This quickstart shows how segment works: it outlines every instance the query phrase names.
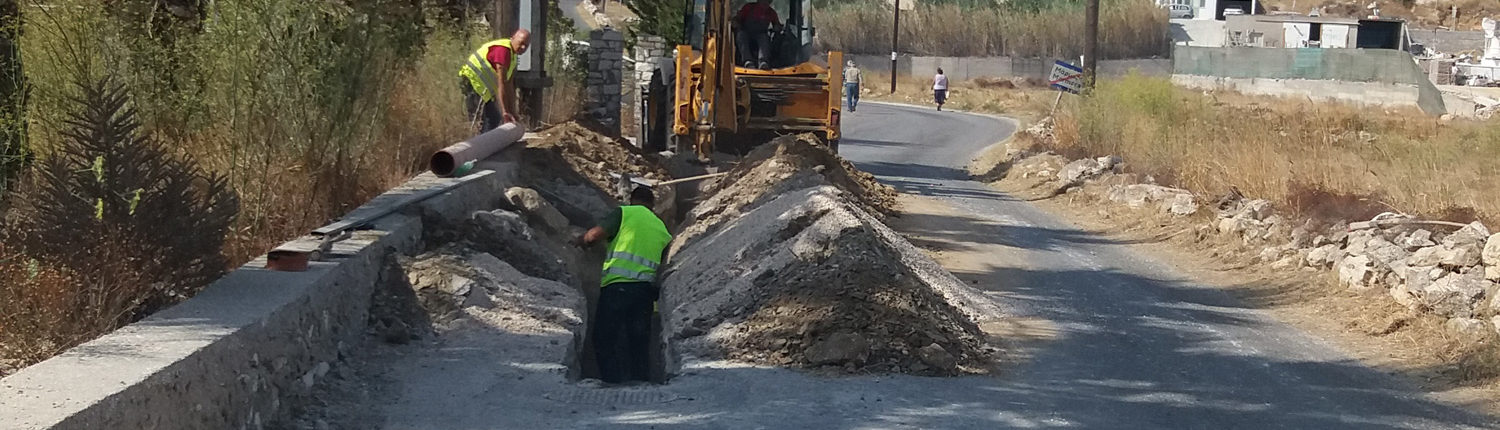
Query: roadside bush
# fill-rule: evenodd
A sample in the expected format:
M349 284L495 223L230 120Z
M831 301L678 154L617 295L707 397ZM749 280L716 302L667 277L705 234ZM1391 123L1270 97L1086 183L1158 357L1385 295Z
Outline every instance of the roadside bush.
M237 211L237 199L222 176L205 173L191 161L171 155L158 141L143 133L123 87L110 77L78 86L77 109L69 118L63 141L40 162L34 180L20 189L13 219L3 235L25 258L21 277L14 266L6 269L5 306L32 321L17 320L15 315L7 317L5 338L24 339L8 347L21 348L20 357L33 358L107 331L189 296L224 272L226 264L221 251L226 232Z
M25 20L20 45L29 92L27 143L43 160L20 172L21 190L13 208L0 215L6 233L0 251L0 368L28 364L188 297L227 269L243 263L281 242L309 231L421 171L430 152L468 136L455 69L468 48L467 32L452 22L472 1L421 2L402 0L315 2L300 0L223 0L193 3L204 7L195 19L162 16L161 2L100 2L89 0L22 3ZM162 28L173 29L170 40L163 38Z

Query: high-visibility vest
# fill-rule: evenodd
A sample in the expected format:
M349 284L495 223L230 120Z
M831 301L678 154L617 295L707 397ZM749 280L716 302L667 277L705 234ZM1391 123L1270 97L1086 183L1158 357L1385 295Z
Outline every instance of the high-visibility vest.
M471 54L466 63L459 69L459 75L468 79L474 91L485 101L495 100L496 91L496 77L494 69L487 58L489 50L493 47L500 46L511 48L507 69L505 73L505 78L508 82L513 76L517 63L517 54L511 45L511 39L499 39L484 44Z
M603 267L603 275L601 279L601 287L620 282L654 282L660 264L662 252L671 241L671 236L664 223L649 209L642 205L621 206L621 221L619 230L611 242L608 255Z

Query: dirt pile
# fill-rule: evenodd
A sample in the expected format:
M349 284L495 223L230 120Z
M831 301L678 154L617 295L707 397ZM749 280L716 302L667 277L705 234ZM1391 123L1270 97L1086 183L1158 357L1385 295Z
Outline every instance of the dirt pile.
M576 226L590 226L622 199L618 187L619 179L611 175L626 173L633 177L651 180L663 180L671 177L664 167L664 161L654 154L641 154L633 147L592 130L575 122L570 122L541 131L541 137L530 142L521 154L522 165L521 176L536 191L553 205ZM671 186L654 187L657 199L656 212L669 224L674 223L677 210L675 189Z
M706 197L687 214L687 224L679 236L691 239L737 218L769 200L789 191L820 185L831 185L849 194L851 200L867 212L879 216L890 212L895 206L896 192L888 186L881 184L871 175L857 169L850 163L815 142L810 135L782 136L752 151L723 177L710 183L704 184L702 192Z
M668 179L669 175L655 155L644 154L628 144L603 135L575 122L568 122L537 132L541 137L528 144L528 149L540 149L556 151L571 166L571 170L581 173L601 189L614 190L616 180L610 173L629 173L635 177L657 180Z
M778 366L836 369L848 372L893 372L938 375L985 372L994 352L980 328L985 319L1002 314L986 297L962 283L889 228L874 214L891 209L895 193L837 156L800 138L782 138L755 151L721 182L708 187L709 196L692 211L683 233L678 236L663 288L664 333L679 360L728 359Z

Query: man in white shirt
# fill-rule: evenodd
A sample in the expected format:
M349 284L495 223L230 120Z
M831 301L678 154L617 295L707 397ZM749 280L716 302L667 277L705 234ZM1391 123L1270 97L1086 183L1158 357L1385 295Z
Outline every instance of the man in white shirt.
M853 60L849 60L844 71L844 86L845 98L847 109L851 112L855 112L860 95L861 79L861 72Z

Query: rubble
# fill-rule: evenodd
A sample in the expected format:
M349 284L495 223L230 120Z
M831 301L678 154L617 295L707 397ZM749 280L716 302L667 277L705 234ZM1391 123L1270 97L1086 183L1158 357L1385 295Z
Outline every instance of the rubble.
M937 375L984 372L992 358L979 324L1002 313L988 298L959 281L929 257L883 224L878 213L891 207L893 193L824 149L798 139L782 138L753 152L725 181L707 187L708 197L690 212L688 223L675 241L662 292L663 333L673 350L673 359L684 361L727 359L769 365L808 368L826 368L846 372L896 372ZM931 345L937 345L955 363L951 367Z
M1485 277L1489 280L1500 280L1500 232L1488 238L1482 253L1482 262L1486 267Z

